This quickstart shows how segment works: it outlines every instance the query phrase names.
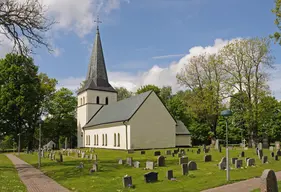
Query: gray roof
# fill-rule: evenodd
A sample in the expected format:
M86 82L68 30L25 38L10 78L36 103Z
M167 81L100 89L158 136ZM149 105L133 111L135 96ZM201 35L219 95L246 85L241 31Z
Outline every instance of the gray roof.
M146 92L138 95L113 103L109 105L105 105L102 107L100 109L89 121L84 127L88 127L93 126L110 123L117 122L125 121L130 119L141 106L148 97L152 92L153 91L148 91Z
M88 68L88 70L85 84L84 85L79 91L79 93L89 89L92 90L100 90L105 91L116 92L114 88L109 84L108 80L106 67L103 52L102 45L100 37L99 29L97 26L96 38L95 36L95 41L92 52Z
M182 121L178 120L177 121L176 130L176 134L180 134L185 135L190 134L189 130L188 130Z

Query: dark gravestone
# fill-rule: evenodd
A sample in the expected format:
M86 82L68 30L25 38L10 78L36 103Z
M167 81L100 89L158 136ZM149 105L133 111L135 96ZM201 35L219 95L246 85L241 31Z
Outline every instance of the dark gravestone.
M220 154L222 151L222 149L220 145L219 145L218 149Z
M159 167L161 167L165 166L165 157L163 156L159 156L157 159L157 163Z
M144 155L145 153L145 151L141 151L141 155Z
M260 191L263 192L278 192L278 190L277 179L274 171L269 169L265 169L261 177L261 182Z
M239 159L235 160L235 168L241 168L243 164L243 161L241 160L237 160Z
M197 166L196 162L192 161L188 162L188 169L191 170L197 170Z
M187 175L188 173L188 164L186 163L182 164L181 163L182 171L182 175Z
M271 152L271 156L274 157L275 156L274 152Z
M262 159L263 155L263 151L262 150L258 150L258 155L259 159Z
M174 155L176 154L172 153L172 157L176 156Z
M278 155L276 155L274 159L277 161L278 161Z
M219 163L218 166L220 170L225 170L226 168L226 157L223 157Z
M167 155L171 155L171 150L168 150L164 153Z
M183 155L181 153L178 153L177 155L180 159Z
M160 156L161 154L161 152L159 151L155 151L154 154L154 156Z
M254 166L255 164L255 159L249 158L247 161L247 166Z
M60 152L59 157L60 155L59 162L63 162L63 154L61 153Z
M240 157L244 157L245 156L245 152L243 150L240 155Z
M235 161L239 158L232 158L232 164L235 164Z
M200 150L198 149L196 153L199 154L200 154Z
M263 164L267 163L268 159L268 157L267 156L263 156L262 159L262 164Z
M177 154L178 152L178 150L174 150L174 154Z
M166 177L169 179L167 180L171 180L173 177L173 170L168 170L166 174Z
M277 152L277 155L280 156L281 156L281 153L280 148Z
M156 172L148 172L150 173L146 173L144 176L145 180L146 183L150 183L158 181L158 173Z
M179 159L179 165L186 163L187 165L188 161L188 157L182 157L180 158Z
M204 158L204 162L208 162L212 161L212 156L210 155L205 155Z
M128 187L132 187L132 177L130 176L124 176L123 179L123 185L125 188Z

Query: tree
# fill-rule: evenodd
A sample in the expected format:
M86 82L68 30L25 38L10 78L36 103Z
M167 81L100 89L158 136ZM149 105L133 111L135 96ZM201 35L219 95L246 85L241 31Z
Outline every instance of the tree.
M146 85L142 86L141 87L137 89L136 94L140 94L145 92L153 90L151 91L153 91L159 96L161 89L158 87L154 85L148 84L150 85Z
M8 149L12 149L14 146L14 142L12 136L6 135L3 139L2 141L1 139L0 146L0 150L1 148L3 152L5 150Z
M49 115L44 124L42 129L43 133L48 139L52 139L58 143L59 143L60 138L64 137L71 138L75 135L76 135L76 114L77 100L76 98L70 90L66 88L61 88L60 90L56 91L49 104L48 109Z
M275 25L279 28L277 29L281 30L281 24L280 26L281 16L281 9L280 11L281 4L281 0L275 0L275 7L276 8L272 9L273 15L274 13L276 17L275 20ZM274 34L270 36L271 38L275 39L275 42L279 42L277 43L281 44L281 33L279 32L275 32Z
M132 96L132 92L128 91L125 87L116 87L114 88L117 92L117 99L118 101L128 98Z
M44 33L48 31L55 22L51 20L46 17L46 10L44 6L37 0L26 0L22 1L14 0L0 0L0 34L4 35L13 42L14 46L14 50L22 54L26 55L34 50L32 48L36 48L42 45L48 48L48 50L51 50L49 43L44 39Z

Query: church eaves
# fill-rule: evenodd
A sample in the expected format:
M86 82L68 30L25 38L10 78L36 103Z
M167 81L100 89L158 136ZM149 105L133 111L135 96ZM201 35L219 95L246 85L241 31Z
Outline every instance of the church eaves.
M88 69L87 76L83 87L80 89L78 94L84 91L89 90L96 90L112 92L116 92L116 90L109 84L108 80L106 67L103 52L101 40L100 36L99 27L97 27L97 30L94 44L89 64Z

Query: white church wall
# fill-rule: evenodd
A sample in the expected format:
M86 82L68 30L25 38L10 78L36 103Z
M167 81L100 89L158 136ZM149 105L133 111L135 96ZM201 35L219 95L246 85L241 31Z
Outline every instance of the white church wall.
M120 149L125 150L126 148L126 126L121 122L119 123L118 123L103 125L93 128L94 129L89 128L85 129L85 144L86 142L86 136L89 135L90 137L90 143L89 145L85 145L85 147L99 148L114 149ZM98 145L94 145L94 135L98 135ZM106 134L107 134L107 146L106 143L105 138L103 146L103 136L104 134L104 139ZM120 134L120 144L118 147L118 134ZM129 131L130 129L130 125L128 125L127 128L128 133L130 133ZM116 142L115 144L114 138L114 134L116 134ZM128 138L128 147L129 145L129 136Z
M153 92L132 118L130 121L131 129L131 134L130 132L131 140L131 148L136 149L164 148L175 147L175 127L176 123L165 107L154 92Z
M191 140L191 136L189 135L176 135L176 146L192 146Z
M108 98L108 104L110 104L116 102L117 102L117 93L113 92L109 92L94 90L89 90L87 91L88 103L98 104L97 103L97 95L99 98L99 104L105 105L106 103L106 98Z

